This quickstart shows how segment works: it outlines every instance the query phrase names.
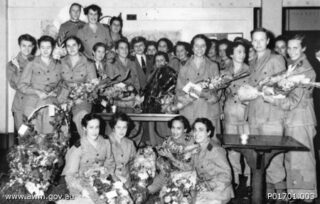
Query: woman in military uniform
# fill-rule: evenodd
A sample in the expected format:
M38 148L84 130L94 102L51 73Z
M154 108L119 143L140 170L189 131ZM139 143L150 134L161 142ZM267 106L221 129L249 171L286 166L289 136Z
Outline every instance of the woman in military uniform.
M90 193L90 190L93 190L92 187L87 186L86 187L87 183L84 177L91 170L98 169L103 166L107 173L114 176L115 165L114 158L112 153L110 140L105 139L99 134L100 130L101 118L95 114L91 113L84 116L82 120L82 126L84 130L84 136L73 146L69 149L66 155L66 163L61 176L64 176L68 188L71 194L77 198Z
M196 83L202 80L206 80L210 77L215 77L219 76L219 70L217 64L209 60L205 55L208 50L209 44L209 40L203 35L196 35L191 42L191 46L193 50L194 54L180 70L177 81L176 93L178 100L184 100L190 96L183 91L184 86L189 82ZM199 100L197 99L187 106L180 110L180 114L185 116L190 122L194 122L195 119L199 117L205 117L211 120L214 124L216 128L216 133L220 133L220 106L218 102L219 100L218 94L215 92L209 92L201 91Z
M108 135L111 142L112 151L114 156L116 165L115 170L115 174L117 178L118 178L129 186L130 184L129 169L128 164L134 157L136 153L136 149L133 141L127 138L128 135L133 128L133 121L124 113L119 112L119 113L114 114L109 122L110 128L111 126L112 132Z
M35 59L27 64L22 73L20 79L18 83L18 89L24 94L23 105L23 114L28 116L36 109L43 105L48 104L52 104L58 102L56 97L60 90L59 84L61 79L61 65L57 61L52 58L52 52L55 45L55 42L53 38L49 36L42 36L38 41L40 56L35 57ZM40 111L40 113L35 121L35 127L38 133L51 133L53 127L49 123L50 119L47 109Z
M85 83L97 78L96 71L93 63L88 60L80 51L82 49L82 45L80 39L74 36L70 36L72 37L67 38L66 42L67 56L61 60L62 73L61 73L63 81L63 90L59 97L60 102L66 102L70 89L77 84L81 83ZM83 102L72 107L73 121L75 122L79 135L82 136L83 134L81 123L83 116L91 112L92 104L88 103L87 101L83 101Z
M21 75L24 69L29 62L34 59L34 55L37 47L36 43L36 39L32 36L28 34L26 34L19 36L18 41L18 42L20 49L20 51L16 57L10 61L7 65L7 77L10 85L12 89L14 89L16 92L14 97L11 111L12 111L14 119L14 123L15 131L17 131L22 124L23 122L23 102L24 94L18 90L18 83L21 77Z
M249 76L236 80L230 83L229 87L225 91L225 98L223 110L224 116L224 134L249 134L249 126L247 120L247 104L242 103L239 99L237 95L237 91L243 84L247 84ZM240 42L234 42L229 45L226 51L227 56L232 60L232 64L224 70L220 73L231 76L238 76L244 74L249 73L249 66L244 63L246 56L246 48L244 44ZM240 157L240 153L230 150L228 152L228 156L233 169L235 183L239 186L239 176L242 172L241 170ZM250 167L246 165L245 170L245 176L250 177ZM250 181L248 178L247 183L250 187Z
M316 165L313 140L316 134L316 121L312 94L314 89L305 87L298 87L291 92L285 99L275 99L269 96L265 96L263 99L273 105L277 106L286 111L284 124L285 126L285 135L293 138L309 148L310 151L303 152L291 151L285 154L285 157L287 192L293 195L308 195L308 197L300 198L311 203L317 196L316 169ZM289 65L289 69L293 69L291 74L302 74L313 82L315 81L316 75L314 70L307 59L304 53L306 49L305 37L301 35L297 35L288 40L288 54L290 58L288 61Z

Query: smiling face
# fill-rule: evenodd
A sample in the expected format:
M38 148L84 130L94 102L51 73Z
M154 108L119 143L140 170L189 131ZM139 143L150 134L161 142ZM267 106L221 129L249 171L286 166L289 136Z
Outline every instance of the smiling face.
M79 54L80 45L76 42L77 41L73 39L69 39L66 43L66 45L67 53L71 56L75 56Z
M197 38L194 40L193 51L195 56L199 57L203 57L205 54L207 48L205 40L201 38Z
M288 41L288 54L291 60L296 60L301 57L306 49L307 48L303 47L302 48L301 41L297 39L293 39Z
M71 20L75 20L75 21L79 20L81 12L81 7L80 7L77 5L73 5L70 10L70 16Z
M232 53L231 57L234 62L243 63L246 56L245 49L245 47L241 45L239 45L233 49L233 55Z
M261 53L259 52L264 52L267 48L267 46L269 42L269 40L266 33L261 31L260 31L253 33L252 38L252 44L256 52Z
M225 44L220 44L218 50L219 48L219 55L223 60L228 58L226 54L227 45Z
M158 51L161 51L167 53L168 51L168 46L166 42L162 40L161 42L160 40L158 47Z
M143 55L145 50L145 46L144 42L138 42L134 44L134 52L139 55Z
M181 137L186 133L186 129L184 129L184 124L180 121L178 120L174 120L172 123L171 131L171 135L173 139L177 139Z
M128 123L126 121L118 120L115 126L113 132L114 130L114 135L117 139L121 139L125 137L127 133L128 127Z
M114 33L119 33L121 30L121 25L120 21L116 20L114 20L111 25L111 31Z
M124 58L126 58L127 57L129 53L129 49L127 44L122 42L123 43L119 43L118 48L116 51L119 56L119 57Z
M83 128L87 137L88 137L88 139L96 140L98 138L100 130L100 121L97 119L93 119L87 122L87 126Z
M286 57L287 53L287 49L286 42L282 40L278 40L277 42L276 40L275 47L276 48L274 48L277 53L285 57Z
M34 48L34 44L33 46L32 42L24 40L23 39L20 43L20 50L23 56L24 55L25 57L29 56Z
M88 18L88 22L92 24L96 24L98 21L98 11L95 11L91 9L88 11L87 18Z
M216 57L217 54L216 49L216 43L212 42L211 45L210 50L209 48L208 56L209 58L213 58Z
M211 131L208 131L206 125L200 122L198 122L194 124L193 135L194 133L194 138L197 143L202 143L206 142L210 140L210 137Z
M185 60L187 57L188 53L184 46L182 45L180 45L176 47L176 56L177 56L179 60Z
M41 56L46 58L50 57L53 50L52 44L48 41L42 41L40 44L39 51L40 49L40 54Z
M156 46L152 45L149 45L147 48L147 52L146 53L147 55L151 55L154 56L157 52Z
M160 55L157 55L155 59L155 64L156 68L159 68L165 66L167 63L164 56Z

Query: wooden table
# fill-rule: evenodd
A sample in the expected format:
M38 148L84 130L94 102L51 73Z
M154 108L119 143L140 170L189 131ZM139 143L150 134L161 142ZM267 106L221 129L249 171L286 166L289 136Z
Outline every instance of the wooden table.
M273 157L278 154L290 151L309 151L309 149L305 146L291 137L285 136L271 136L253 135L249 135L248 141L245 145L241 143L240 135L236 134L224 134L219 136L222 138L222 146L225 148L234 150L240 152L245 158L252 171L252 204L260 204L264 203L266 190L265 192L266 185L265 182L265 170L268 165Z
M179 115L173 114L163 114L143 113L138 114L136 113L127 113L128 116L134 121L139 122L139 128L137 132L133 135L131 135L130 139L137 137L141 132L142 128L142 124L143 122L147 123L148 127L148 131L151 145L157 145L157 140L155 136L162 138L166 137L158 132L156 123L159 122L167 122L171 120L173 118ZM106 121L110 120L113 114L111 113L101 113L97 115L99 115ZM139 142L138 146L141 143Z

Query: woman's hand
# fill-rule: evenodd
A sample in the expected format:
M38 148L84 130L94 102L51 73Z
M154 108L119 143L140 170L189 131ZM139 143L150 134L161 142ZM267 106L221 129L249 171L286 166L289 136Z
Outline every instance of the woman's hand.
M165 148L161 150L160 150L159 154L170 159L173 159L174 158L173 154L167 149Z
M263 97L264 101L269 103L274 104L275 102L275 100L273 96L265 95L263 95Z
M36 93L40 99L46 99L48 96L49 95L44 92L37 90L36 89Z
M211 96L210 90L206 89L203 89L200 93L200 98L208 99L211 98L212 94Z

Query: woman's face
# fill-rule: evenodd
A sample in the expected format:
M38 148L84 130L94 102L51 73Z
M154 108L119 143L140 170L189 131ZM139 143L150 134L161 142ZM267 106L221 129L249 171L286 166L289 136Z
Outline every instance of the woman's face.
M213 58L216 57L217 54L216 49L216 43L212 42L211 45L210 50L209 48L208 56L209 58Z
M296 60L301 57L304 52L306 48L301 46L301 41L296 39L293 39L288 41L288 54L291 60Z
M147 47L147 51L146 54L149 55L154 56L157 52L156 46L152 45L150 45Z
M111 31L114 33L119 33L121 30L121 25L120 21L116 20L114 20L111 25Z
M186 133L186 129L184 129L184 125L181 121L177 120L174 120L172 123L171 131L171 135L173 139L177 139L184 135Z
M21 53L25 56L29 56L34 48L34 44L33 46L32 42L24 40L23 39L20 43L20 49Z
M220 58L224 60L224 59L228 58L226 54L226 50L228 46L226 45L228 44L220 44L218 50L219 48L219 56L222 57Z
M205 40L201 38L197 38L194 40L193 51L195 56L199 57L203 57L205 54L207 48Z
M53 50L52 44L50 42L46 41L42 41L40 44L39 51L40 49L40 55L43 57L50 57Z
M87 18L88 18L88 22L92 24L96 24L98 21L98 11L95 11L91 9L88 11Z
M253 47L251 47L250 46L249 51L248 61L251 61L256 57L256 53Z
M94 57L96 61L102 61L104 58L106 54L106 51L104 47L98 47L94 53Z
M168 51L168 46L166 42L164 41L160 41L158 47L158 51L161 51L167 53Z
M128 123L126 121L118 120L114 128L114 134L117 139L121 139L125 137L127 133L128 125Z
M183 45L180 45L176 47L176 54L179 60L185 60L187 57L188 53Z
M196 122L198 123L195 123L193 131L195 141L198 143L202 143L205 142L210 139L210 136L211 132L207 130L207 129L206 125L200 122Z
M157 55L159 56L156 56L155 60L155 64L156 68L159 68L165 66L167 63L165 57L161 55Z
M277 53L285 57L287 56L287 49L286 42L282 40L278 40L277 42L276 40L275 47L276 48L274 48Z
M233 55L231 55L231 59L232 58L234 62L243 63L246 56L245 49L245 47L241 45L237 46L237 47L233 49Z
M67 52L70 56L74 56L79 54L80 45L73 39L70 39L66 42L66 46Z
M116 51L119 56L120 57L125 58L127 57L129 52L128 47L129 46L125 43L120 43L117 50Z
M100 129L100 121L97 119L93 119L87 122L87 126L85 127L83 127L87 137L93 140L97 139L99 135Z
M264 52L267 48L268 42L269 44L269 39L267 38L267 34L264 32L254 32L252 36L252 44L256 52Z

